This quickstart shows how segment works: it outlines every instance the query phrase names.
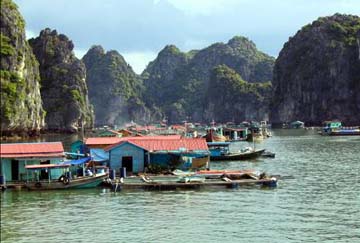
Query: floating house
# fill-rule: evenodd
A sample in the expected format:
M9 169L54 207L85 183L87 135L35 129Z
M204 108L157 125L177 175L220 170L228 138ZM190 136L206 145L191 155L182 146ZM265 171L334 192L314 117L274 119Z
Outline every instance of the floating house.
M107 129L103 131L102 131L97 135L100 137L122 137L122 133L119 132L111 129Z
M157 138L149 139L152 137L143 137L146 139L134 139L120 142L105 148L105 152L109 152L109 161L110 169L116 170L125 167L127 172L132 173L137 173L144 172L146 167L151 164L154 164L165 167L180 166L192 168L193 164L197 166L199 161L205 161L205 165L209 160L209 150L205 139L191 139L187 138L167 139L162 139L158 137L169 137L167 136L158 136Z
M166 140L179 139L182 137L179 135L171 135L167 136L146 136L124 137L120 138L116 137L95 137L87 138L85 141L86 148L89 152L91 157L92 157L93 161L100 162L105 162L109 161L109 152L105 151L105 147L106 148L112 145L120 143L120 142L136 140Z
M58 163L64 160L65 156L63 146L61 142L43 142L41 143L17 143L1 144L0 155L1 162L0 165L0 175L4 178L6 182L18 182L27 180L27 174L25 168L26 165L33 165L54 164ZM41 171L38 173L48 173L45 171ZM47 177L47 175L39 175L42 176Z

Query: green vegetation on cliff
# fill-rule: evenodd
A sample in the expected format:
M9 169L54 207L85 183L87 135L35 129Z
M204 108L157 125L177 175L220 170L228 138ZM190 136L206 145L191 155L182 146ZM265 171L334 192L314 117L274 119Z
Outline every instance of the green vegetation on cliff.
M214 68L211 73L206 99L206 115L208 119L213 119L224 122L228 121L241 122L245 120L260 120L268 118L268 108L271 95L271 82L261 83L251 83L244 81L240 75L234 70L224 65L219 65Z
M87 72L87 83L89 90L90 103L94 106L95 116L95 123L98 125L117 125L122 124L131 120L145 122L149 121L150 117L149 111L145 106L141 96L144 89L141 79L135 74L131 67L127 64L122 56L116 51L109 51L105 53L104 49L100 46L93 46L82 59L85 64Z
M178 122L190 117L194 120L206 120L210 118L203 114L205 109L208 105L206 99L209 85L210 75L214 67L221 65L226 65L242 76L245 81L252 83L262 83L271 81L272 77L272 70L274 62L273 58L257 50L254 43L244 37L236 36L227 43L216 43L206 48L186 53L181 52L177 47L171 45L165 47L154 61L150 63L142 75L147 94L145 100L148 106L153 106L157 107L173 122Z
M74 45L65 35L59 34L54 30L46 29L41 32L39 37L29 40L35 55L40 64L41 88L41 94L44 106L47 113L46 120L47 129L52 130L71 132L77 132L82 126L89 127L93 127L93 114L92 109L88 101L88 93L85 80L86 74L85 65L79 60L75 56L73 52Z
M25 23L17 8L16 4L9 0L1 0L1 16L0 20L1 30L0 36L1 52L0 72L1 82L0 94L1 96L1 131L8 134L14 133L33 132L38 132L44 125L44 120L45 112L43 111L40 93L38 62L35 59L31 49L25 38Z
M322 17L298 31L294 37L290 38L281 51L274 67L274 77L273 81L274 93L272 104L272 119L275 123L287 122L300 119L308 124L320 125L322 121L332 119L339 119L348 124L357 124L360 119L360 77L360 61L359 57L360 29L360 20L358 16L337 14L327 17Z

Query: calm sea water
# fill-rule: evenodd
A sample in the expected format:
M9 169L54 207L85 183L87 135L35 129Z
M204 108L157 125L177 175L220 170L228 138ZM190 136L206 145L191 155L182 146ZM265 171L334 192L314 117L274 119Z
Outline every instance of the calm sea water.
M251 162L226 162L212 163L212 169L223 168L229 169L250 168L275 174L290 175L295 178L280 181L276 189L262 189L258 187L242 187L234 189L150 192L146 191L133 191L113 193L105 189L42 192L8 191L1 193L1 242L360 242L360 137L324 137L317 135L314 131L292 130L276 130L273 137L255 146L266 148L276 153L276 159L267 158ZM235 150L247 144L238 142L233 148Z

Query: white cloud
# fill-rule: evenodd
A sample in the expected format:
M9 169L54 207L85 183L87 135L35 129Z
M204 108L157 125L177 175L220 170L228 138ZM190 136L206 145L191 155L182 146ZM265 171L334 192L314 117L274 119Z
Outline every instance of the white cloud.
M149 62L155 59L157 55L157 53L149 51L144 51L146 52L133 52L121 53L124 57L127 63L129 63L133 69L137 74L141 74L144 69L145 69Z
M250 0L194 0L167 0L168 2L176 8L190 15L210 15L214 13L215 12L219 13L225 11L233 6L243 2L247 2Z

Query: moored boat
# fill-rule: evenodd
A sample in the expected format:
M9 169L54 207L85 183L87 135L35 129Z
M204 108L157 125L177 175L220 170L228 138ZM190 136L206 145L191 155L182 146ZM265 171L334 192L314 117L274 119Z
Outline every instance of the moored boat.
M265 150L266 149L261 149L259 150L250 151L244 152L235 153L231 152L226 154L224 154L217 156L210 156L210 160L215 161L231 160L234 161L239 160L243 160L254 159L260 157Z
M24 186L30 190L44 190L67 189L73 189L92 188L98 186L104 179L108 177L108 173L105 172L102 168L97 174L94 168L93 170L95 173L88 169L85 171L84 167L77 169L83 172L72 176L70 168L74 165L79 165L84 164L87 158L78 160L74 164L70 163L52 164L26 165L25 168L28 174L32 174L32 176L28 176L28 178L33 178L27 180Z
M254 148L246 148L243 150L239 152L230 152L229 147L230 143L228 142L211 142L213 143L208 143L208 145L210 152L210 160L213 161L227 161L232 160L230 161L243 160L254 159L259 157L264 153L265 149L261 149L257 150Z
M360 126L356 127L344 127L340 121L327 121L323 123L324 125L321 132L322 135L337 136L360 136Z

